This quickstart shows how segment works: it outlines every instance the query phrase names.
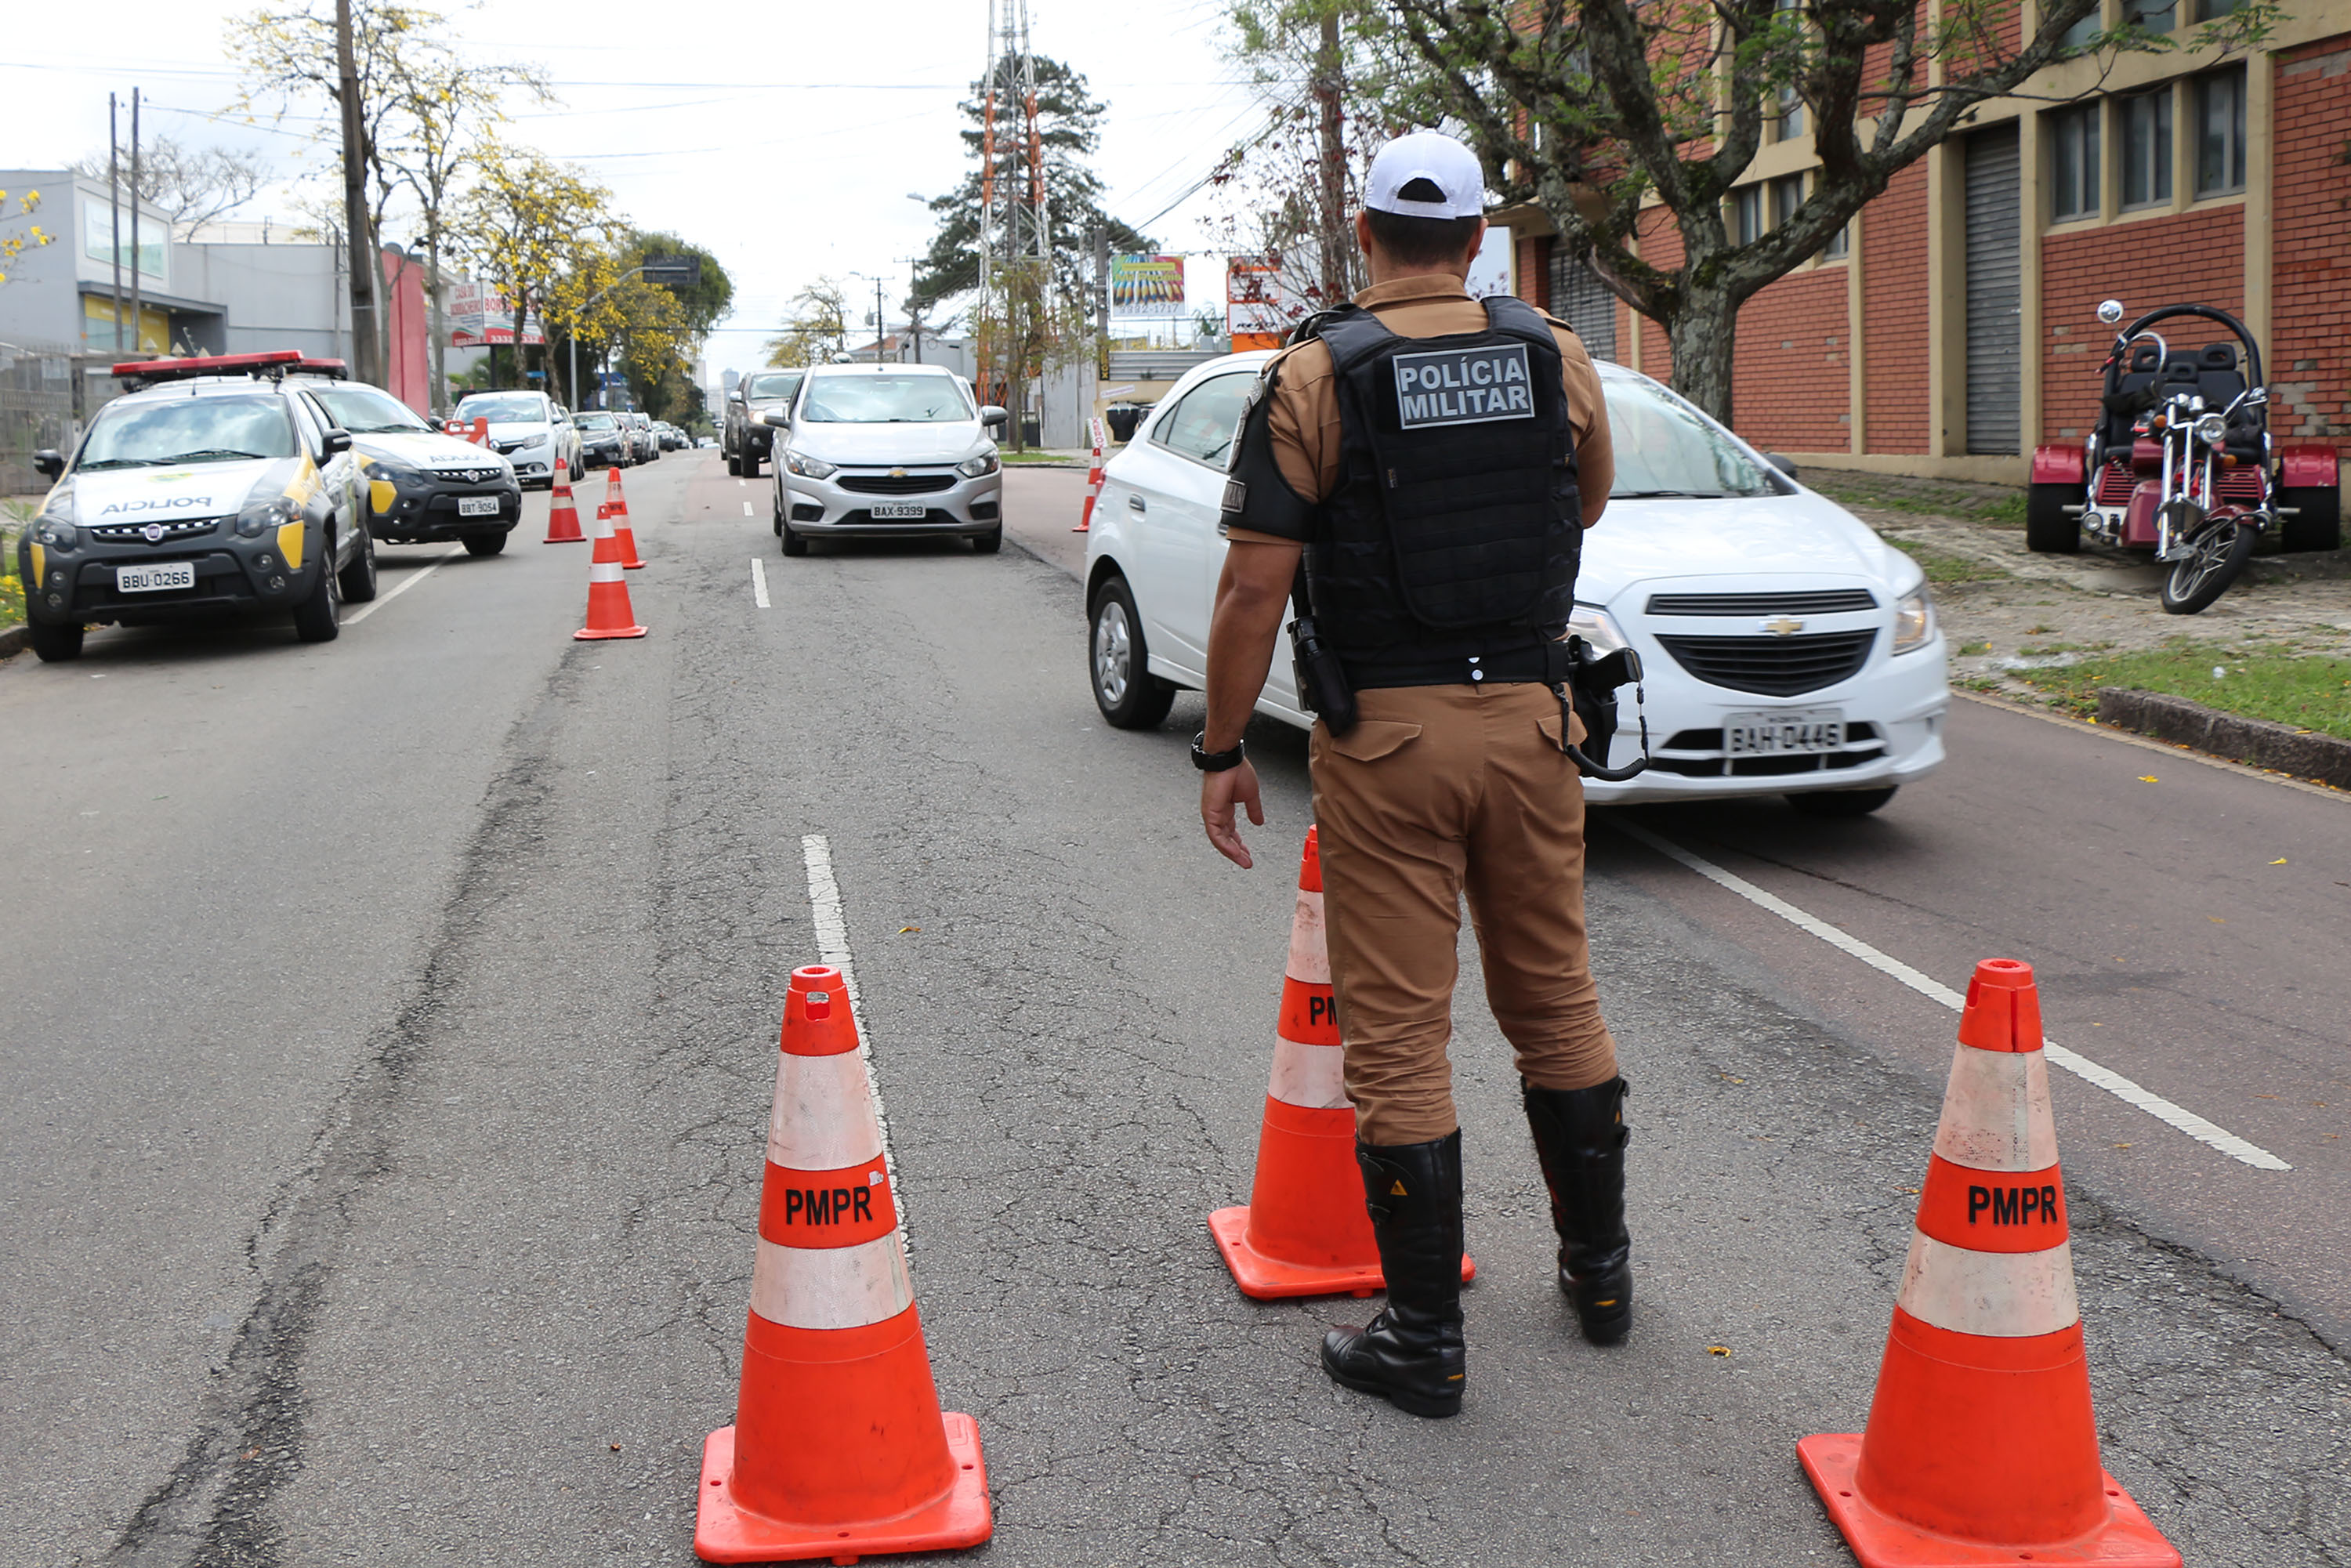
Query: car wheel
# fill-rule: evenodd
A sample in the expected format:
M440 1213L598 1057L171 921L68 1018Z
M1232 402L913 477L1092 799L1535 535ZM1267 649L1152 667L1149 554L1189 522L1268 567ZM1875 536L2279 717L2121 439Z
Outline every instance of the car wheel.
M730 454L726 460L728 476L742 477L744 471L740 457Z
M799 558L807 556L809 552L809 538L788 525L778 524L778 530L782 554L787 557Z
M2078 553L2081 538L2080 517L2065 512L2065 506L2078 503L2084 492L2080 486L2053 484L2034 484L2028 486L2026 518L2026 541L2029 550L2040 553Z
M366 602L376 599L378 591L377 567L372 537L363 525L359 530L360 540L360 549L351 564L340 574L339 584L341 598L348 602Z
M78 659L82 654L85 628L80 622L66 625L49 625L37 622L28 623L29 643L37 658L44 663L68 662Z
M508 536L506 531L478 532L466 534L463 539L464 546L469 555L484 558L497 556L505 549Z
M298 641L308 643L319 643L337 639L340 632L340 600L337 575L333 569L330 549L321 562L319 580L310 595L294 609L293 620Z
M785 531L785 494L779 485L771 488L771 523L772 530L779 538Z
M2277 497L2279 507L2294 510L2296 515L2280 517L2281 549L2291 552L2330 551L2341 548L2340 491L2338 486L2280 488Z
M985 534L971 537L975 553L985 555L999 553L1003 541L1003 529L1000 524Z
M575 457L569 468L568 482L574 485L580 483L586 474L586 465L583 459Z
M1801 814L1821 819L1855 819L1876 812L1894 799L1898 787L1890 786L1876 789L1792 793L1786 797L1790 805Z
M747 449L741 458L741 468L743 476L747 477L756 477L761 473L761 460L759 455Z
M1107 578L1097 592L1092 612L1089 653L1091 683L1098 707L1111 726L1124 729L1148 729L1163 722L1172 707L1176 687L1148 673L1146 643L1131 592L1122 577Z

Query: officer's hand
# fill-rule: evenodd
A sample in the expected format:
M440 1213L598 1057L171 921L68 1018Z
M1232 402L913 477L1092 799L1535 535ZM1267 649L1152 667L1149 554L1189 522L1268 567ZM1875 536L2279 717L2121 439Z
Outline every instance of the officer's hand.
M1260 826L1265 822L1254 765L1245 759L1233 768L1202 774L1201 814L1208 841L1217 852L1244 869L1252 868L1253 861L1238 831L1235 805L1245 804L1250 823Z

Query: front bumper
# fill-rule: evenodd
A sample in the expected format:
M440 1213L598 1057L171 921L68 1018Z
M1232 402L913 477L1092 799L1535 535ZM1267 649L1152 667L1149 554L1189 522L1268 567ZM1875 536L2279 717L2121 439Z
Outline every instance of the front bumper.
M784 491L784 518L796 534L839 537L967 536L989 534L1001 527L1002 470L972 479L945 465L904 468L902 477L886 469L843 467L821 481L778 469L778 482ZM876 517L874 506L922 506L925 515L917 518Z
M543 483L551 486L554 477L556 444L550 441L536 445L521 445L512 443L493 443L493 448L511 462L518 481L524 484Z
M392 481L397 493L389 510L371 512L370 531L378 541L398 544L447 541L491 530L510 530L521 520L521 486L519 482L483 484L446 480L428 473L405 475ZM457 507L461 498L494 497L498 505L496 514L461 517Z
M613 466L622 465L623 448L618 441L603 441L584 443L582 455L583 466Z
M47 549L38 583L32 579L30 551L20 547L19 570L26 573L27 618L47 625L102 624L141 625L241 612L291 609L308 597L329 565L322 554L323 537L315 526L305 530L303 567L288 571L273 532L247 540L225 525L211 533L177 539L160 547L88 542L68 554ZM196 580L193 588L124 593L116 587L115 567L190 562Z

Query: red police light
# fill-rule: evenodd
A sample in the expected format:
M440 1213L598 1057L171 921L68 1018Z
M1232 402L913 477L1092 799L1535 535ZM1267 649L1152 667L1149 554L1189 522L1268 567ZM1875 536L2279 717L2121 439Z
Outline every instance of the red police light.
M299 350L287 349L263 352L121 362L111 367L115 377L152 382L208 375L249 374L298 363L305 358Z
M293 367L296 372L340 380L349 379L348 362L340 359L304 358L298 361Z

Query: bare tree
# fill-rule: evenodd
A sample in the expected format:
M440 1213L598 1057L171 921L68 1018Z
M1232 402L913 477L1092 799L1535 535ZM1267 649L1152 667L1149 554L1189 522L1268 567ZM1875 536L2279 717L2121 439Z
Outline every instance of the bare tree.
M197 148L162 132L147 140L142 149L136 190L141 202L164 214L181 235L248 204L275 176L266 160L256 153L220 147ZM75 173L101 182L109 175L107 156L93 152L72 164Z

